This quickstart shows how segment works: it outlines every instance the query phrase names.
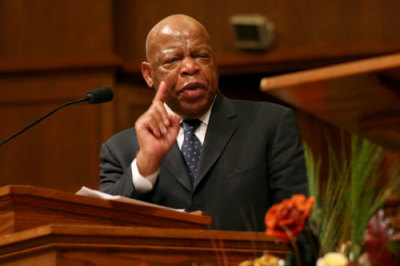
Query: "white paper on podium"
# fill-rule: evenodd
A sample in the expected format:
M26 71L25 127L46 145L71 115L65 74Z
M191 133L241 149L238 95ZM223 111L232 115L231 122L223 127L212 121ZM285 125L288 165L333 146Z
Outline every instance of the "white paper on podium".
M82 186L82 188L75 194L78 195L109 200L114 200L116 201L128 203L135 204L143 206L147 206L157 208L176 211L183 212L184 212L184 209L177 209L171 208L164 206L150 203L126 197L117 195L112 195L96 190L91 189L84 186Z

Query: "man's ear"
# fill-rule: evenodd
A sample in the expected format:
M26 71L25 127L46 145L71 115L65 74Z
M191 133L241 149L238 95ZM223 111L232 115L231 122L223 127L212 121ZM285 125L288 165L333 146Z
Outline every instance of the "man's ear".
M154 83L152 78L150 66L150 64L151 63L143 61L145 62L142 62L141 67L142 74L148 86L148 87L153 88Z

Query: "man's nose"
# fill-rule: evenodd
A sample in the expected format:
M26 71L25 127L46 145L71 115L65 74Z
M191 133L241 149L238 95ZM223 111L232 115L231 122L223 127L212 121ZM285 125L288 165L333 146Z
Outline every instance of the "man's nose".
M195 74L199 71L199 67L197 63L194 58L190 57L185 57L182 62L181 73L183 75L193 75Z

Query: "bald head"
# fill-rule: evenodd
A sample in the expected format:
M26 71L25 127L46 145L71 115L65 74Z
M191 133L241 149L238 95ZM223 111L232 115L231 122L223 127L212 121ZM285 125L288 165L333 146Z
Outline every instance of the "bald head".
M163 19L154 26L149 32L147 36L145 44L146 54L146 59L149 60L150 55L153 51L154 45L158 43L161 36L163 35L167 35L179 37L181 35L189 34L191 31L195 30L201 32L206 38L210 45L210 40L208 32L202 24L193 18L189 16L182 14L176 14L167 17Z

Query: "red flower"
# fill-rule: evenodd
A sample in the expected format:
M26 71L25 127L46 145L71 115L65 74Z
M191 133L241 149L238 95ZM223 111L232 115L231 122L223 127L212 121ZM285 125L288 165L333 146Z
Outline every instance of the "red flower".
M370 265L374 266L383 265L388 266L392 266L396 265L395 259L395 255L389 250L387 245L394 231L391 226L389 219L385 217L383 210L379 210L376 214L372 216L368 224L366 232L364 236L364 244L366 252L366 257L368 258Z
M313 205L315 201L315 197L311 197L307 199L305 195L301 194L293 195L291 199L286 199L279 203L273 205L267 212L265 216L266 232L267 236L277 237L282 238L286 241L289 241L290 238L295 238L304 228L307 219L310 214Z

